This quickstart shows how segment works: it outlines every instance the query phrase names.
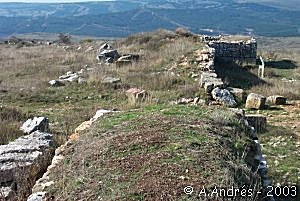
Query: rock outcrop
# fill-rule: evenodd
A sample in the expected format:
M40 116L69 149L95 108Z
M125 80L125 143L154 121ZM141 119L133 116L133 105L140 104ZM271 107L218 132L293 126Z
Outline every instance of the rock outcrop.
M0 188L0 192L4 192L4 200L17 200L15 199L23 200L30 194L31 188L34 184L36 180L40 177L47 168L51 161L54 154L54 146L53 137L51 134L38 131L36 131L28 135L21 137L14 141L9 143L10 144L0 146ZM2 199L0 193L0 200Z

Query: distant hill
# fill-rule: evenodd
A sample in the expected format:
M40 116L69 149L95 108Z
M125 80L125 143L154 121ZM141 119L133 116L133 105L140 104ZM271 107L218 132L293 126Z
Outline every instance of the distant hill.
M105 2L70 3L66 4L53 3L49 4L31 3L0 3L0 37L5 37L17 34L38 32L53 33L63 32L78 35L85 35L103 37L120 37L127 36L133 33L153 30L159 28L174 29L179 26L184 27L195 33L210 34L251 34L265 36L293 36L300 35L300 9L291 9L291 4L281 5L280 1L272 0L264 0L259 3L255 0L207 0L203 1L189 0L143 0L139 1L131 0L115 0L117 1ZM293 8L297 8L297 2Z

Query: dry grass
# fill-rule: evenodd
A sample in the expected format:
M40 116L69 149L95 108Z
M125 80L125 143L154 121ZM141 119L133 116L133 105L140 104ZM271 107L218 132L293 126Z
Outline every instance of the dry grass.
M22 133L19 129L22 120L23 121L26 117L27 116L23 114L19 111L14 108L12 108L0 107L0 145L3 144L7 144L9 141L14 139L22 135Z
M177 99L180 96L192 96L199 91L198 86L189 80L187 76L178 77L177 75L169 73L167 70L171 63L176 62L180 56L194 50L199 44L195 44L192 38L182 37L177 35L172 32L163 30L159 30L155 32L135 35L123 40L112 42L112 46L117 49L120 54L133 53L141 55L140 61L127 66L123 66L118 68L114 65L99 64L96 58L98 48L104 41L87 41L68 46L62 46L54 45L48 46L44 45L25 47L1 45L0 62L0 90L8 91L5 93L1 93L2 100L0 104L4 106L14 107L32 116L45 116L49 117L51 124L52 132L60 133L60 138L64 138L81 122L91 117L96 110L100 108L104 108L111 109L116 108L121 110L133 107L127 104L127 99L124 92L131 87L143 88L148 91L154 99L147 102L146 104L151 104L159 102L165 103L171 100ZM58 88L52 88L48 86L48 81L57 78L68 71L76 71L82 68L85 64L95 69L89 76L88 83L82 85L74 84ZM101 82L106 76L120 77L122 81L120 84L111 86L102 84ZM91 46L95 48L91 51L85 52ZM80 51L77 47L81 46Z

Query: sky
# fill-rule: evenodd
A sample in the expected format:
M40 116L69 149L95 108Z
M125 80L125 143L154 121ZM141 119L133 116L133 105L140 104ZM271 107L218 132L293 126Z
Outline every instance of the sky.
M58 3L79 2L97 1L109 1L107 0L0 0L0 3L7 2L21 2L32 3L36 2L43 3L51 3L55 2Z

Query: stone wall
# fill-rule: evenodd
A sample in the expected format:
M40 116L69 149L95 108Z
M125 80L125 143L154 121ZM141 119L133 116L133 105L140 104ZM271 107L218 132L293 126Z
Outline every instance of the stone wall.
M234 61L239 63L248 64L255 64L256 62L257 50L257 43L255 39L250 37L243 36L211 37L207 37L207 36L202 38L202 40L208 44L211 47L215 49L215 55L216 59L219 59L227 61Z
M25 200L27 196L31 193L31 189L37 179L42 175L49 165L54 154L54 147L53 136L50 134L38 131L34 131L32 134L21 137L14 141L6 145L0 146L0 200Z

